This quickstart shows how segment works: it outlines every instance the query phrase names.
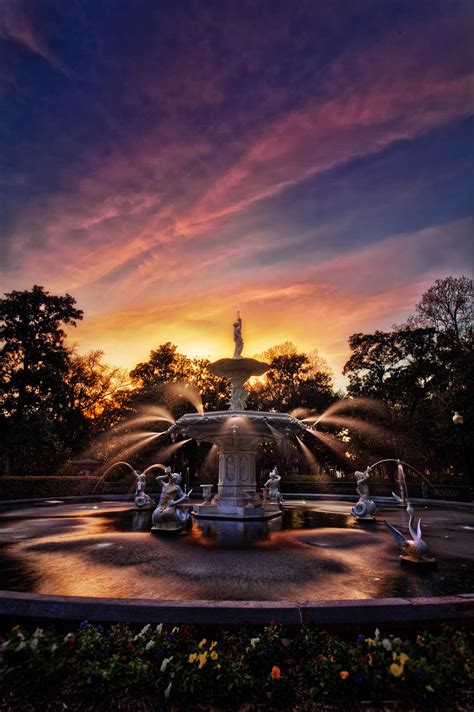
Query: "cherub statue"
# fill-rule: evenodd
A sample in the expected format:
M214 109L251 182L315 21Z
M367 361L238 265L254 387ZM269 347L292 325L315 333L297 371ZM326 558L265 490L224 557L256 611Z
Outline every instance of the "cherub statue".
M242 336L242 320L240 316L240 312L238 310L236 320L233 325L233 332L235 347L233 359L242 358L242 353L244 344Z
M358 519L374 519L373 516L376 510L376 505L369 497L369 493L368 480L370 476L371 468L368 466L365 472L357 471L353 474L356 478L357 482L356 490L359 495L359 500L351 510L351 514Z
M274 467L272 471L269 474L269 478L264 485L265 488L268 488L268 498L271 503L280 503L284 501L282 496L279 490L279 484L281 480L281 477L278 472L277 467Z
M135 504L137 508L142 509L151 505L153 501L149 495L145 493L146 479L146 474L138 472L135 470L133 470L136 480L136 486L134 496L135 500Z
M156 480L162 489L158 505L152 515L152 530L179 530L186 527L190 522L190 514L188 509L180 506L188 499L192 491L186 493L181 489L180 484L182 477L180 473L172 473L170 467L165 467L165 474L156 477Z

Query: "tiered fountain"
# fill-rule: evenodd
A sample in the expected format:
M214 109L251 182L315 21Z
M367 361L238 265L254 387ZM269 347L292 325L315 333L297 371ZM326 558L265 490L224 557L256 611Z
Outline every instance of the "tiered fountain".
M307 426L288 414L250 411L244 410L248 394L244 387L250 377L262 375L270 368L269 364L250 358L243 357L242 321L238 312L234 327L235 350L233 357L219 360L207 366L213 374L225 377L230 381L232 389L229 410L200 414L185 414L167 431L173 436L191 437L198 441L209 442L217 446L219 463L218 493L212 500L206 495L204 503L194 506L194 513L197 517L242 520L269 519L280 515L279 499L270 497L266 502L257 491L256 478L256 453L260 443L278 440L299 433L307 432Z

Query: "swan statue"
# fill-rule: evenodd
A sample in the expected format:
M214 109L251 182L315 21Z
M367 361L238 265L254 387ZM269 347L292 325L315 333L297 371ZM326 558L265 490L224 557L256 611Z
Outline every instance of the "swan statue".
M411 539L405 539L404 535L396 528L388 522L384 521L385 526L396 542L405 552L399 557L402 561L419 564L424 563L434 564L436 560L434 558L427 556L428 551L428 547L426 543L422 538L421 519L418 519L416 530L413 528L414 516L414 510L409 500L406 507L409 519L408 527Z

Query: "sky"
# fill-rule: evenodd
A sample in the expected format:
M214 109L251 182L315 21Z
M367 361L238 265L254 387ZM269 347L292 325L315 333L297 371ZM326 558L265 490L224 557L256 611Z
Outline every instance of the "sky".
M472 274L472 139L474 2L445 0L170 0L0 0L0 292L41 285L53 294L72 294L86 314L69 338L81 352L101 348L110 364L132 367L163 342L171 341L186 355L218 358L233 354L232 326L237 308L242 312L246 356L290 339L302 351L317 349L333 369L336 382L349 355L348 336L388 328L409 316L423 293L438 278Z

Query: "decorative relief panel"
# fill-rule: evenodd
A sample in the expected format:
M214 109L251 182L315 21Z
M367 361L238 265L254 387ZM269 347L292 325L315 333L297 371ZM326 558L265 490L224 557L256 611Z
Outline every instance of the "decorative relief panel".
M249 473L248 460L247 456L244 455L240 457L240 478L242 482L247 482L249 478Z
M227 457L226 470L226 479L229 481L233 481L235 478L235 460L233 455L228 455Z

